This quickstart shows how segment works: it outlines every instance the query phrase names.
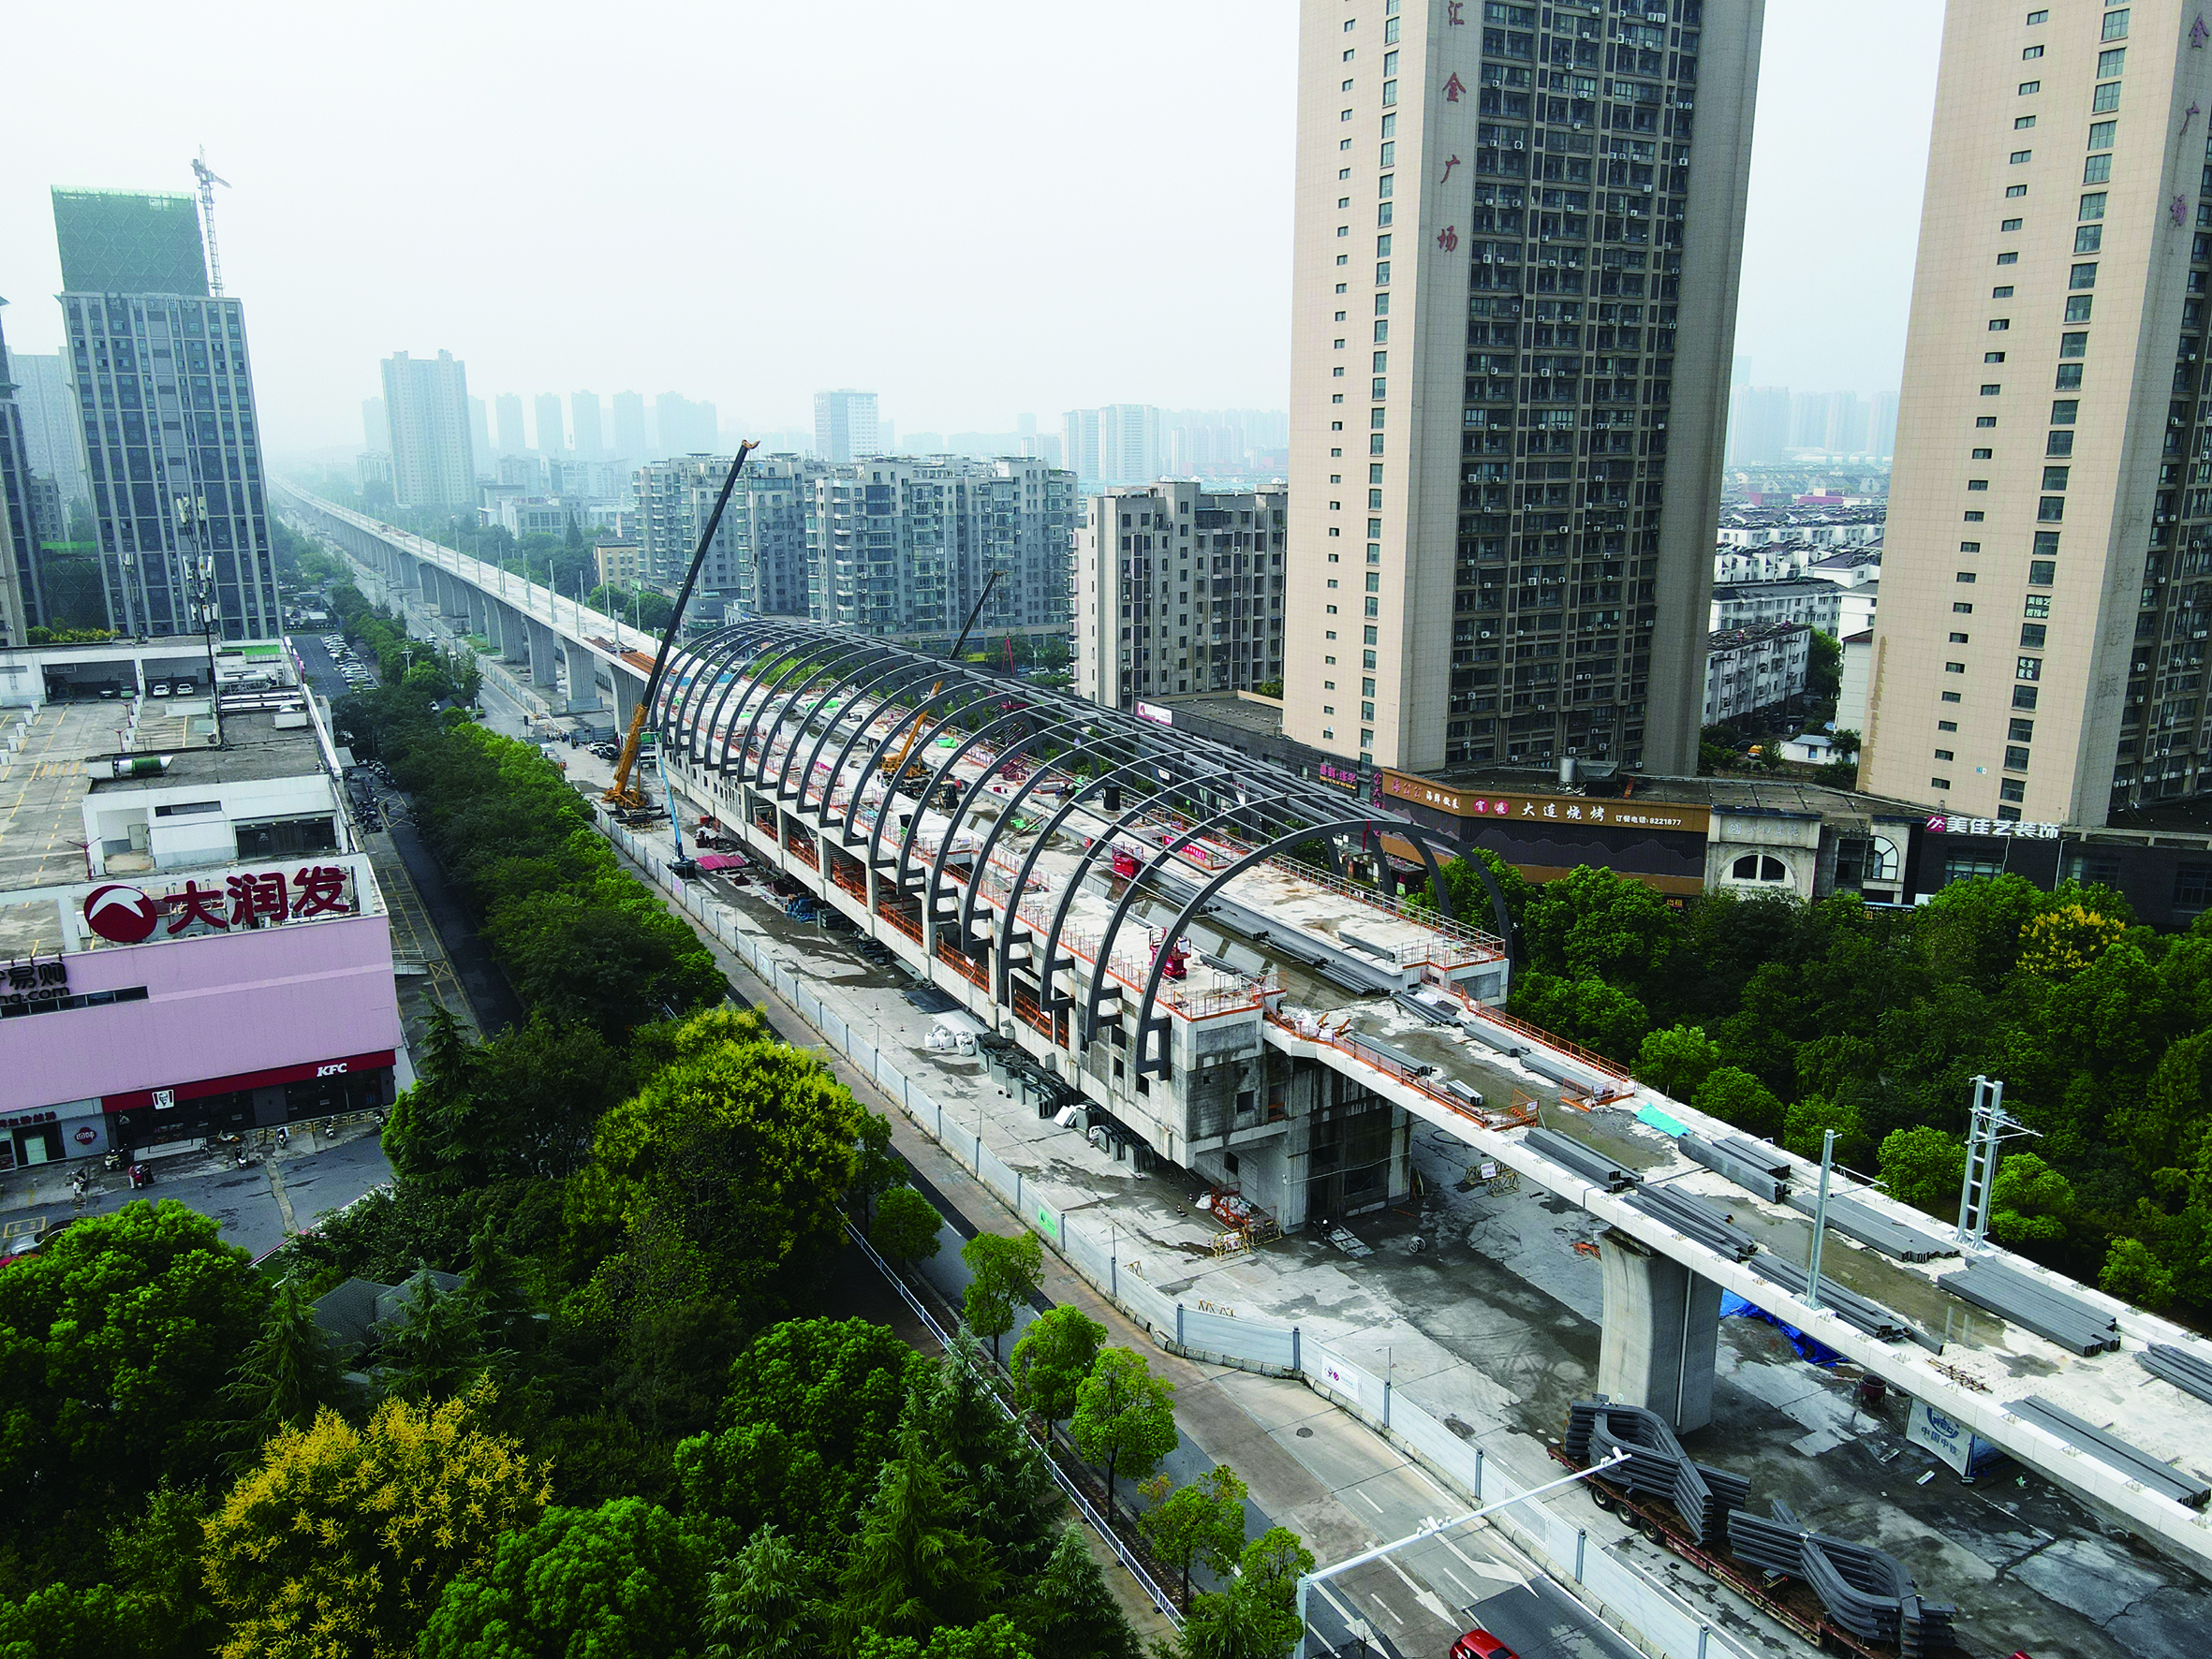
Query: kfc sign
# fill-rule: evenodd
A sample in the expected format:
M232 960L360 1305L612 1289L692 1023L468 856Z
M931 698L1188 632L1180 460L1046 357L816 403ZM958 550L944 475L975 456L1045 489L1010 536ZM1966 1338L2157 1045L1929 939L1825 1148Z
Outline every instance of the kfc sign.
M152 934L161 916L161 907L138 888L114 883L96 888L86 897L83 907L86 922L95 933L113 943L132 945L143 942Z

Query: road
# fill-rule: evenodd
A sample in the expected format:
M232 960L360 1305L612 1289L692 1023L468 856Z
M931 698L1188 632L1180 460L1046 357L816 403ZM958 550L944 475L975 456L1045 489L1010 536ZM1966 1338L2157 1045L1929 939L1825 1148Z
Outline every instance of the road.
M265 1162L240 1169L214 1153L181 1152L149 1160L156 1178L154 1186L134 1195L123 1174L100 1171L96 1160L86 1160L96 1188L81 1212L75 1210L58 1175L53 1184L58 1198L41 1182L38 1201L25 1202L21 1174L0 1197L11 1229L39 1218L51 1228L78 1214L107 1214L134 1197L175 1200L221 1223L223 1240L258 1257L282 1244L290 1227L302 1229L391 1179L391 1168L375 1132L358 1131L332 1145L322 1145L307 1125L293 1130L290 1148Z

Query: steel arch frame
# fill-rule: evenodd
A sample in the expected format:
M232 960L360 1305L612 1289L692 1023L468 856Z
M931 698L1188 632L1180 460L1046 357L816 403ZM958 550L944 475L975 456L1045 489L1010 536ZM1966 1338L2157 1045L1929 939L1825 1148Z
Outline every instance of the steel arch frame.
M1048 763L1040 762L1009 799L1004 810L986 833L978 856L979 867L986 866L993 849L1028 794L1051 774ZM1009 751L1006 757L1034 742L1040 742L1054 733L1080 728L1087 723L1072 718L1038 728ZM973 931L976 888L972 883L960 913L961 937L967 938ZM1023 888L1019 883L1010 897L1009 918ZM1025 880L1037 848L1032 848L1030 857L1025 859L1022 874Z
M904 694L911 684L918 683L924 671L921 666L902 657L889 659L894 666L869 679L864 687L856 685L854 696L871 695L877 697L878 710L892 696ZM848 848L853 844L852 824L868 784L876 779L875 768L863 769L853 800L849 802L838 833L840 845ZM874 714L859 718L855 729L847 739L832 766L832 782L842 772L855 747L874 723ZM822 818L824 830L829 828L828 801ZM896 686L883 688L882 683L896 677ZM904 722L894 722L892 732L895 733ZM886 784L886 797L891 793Z
M937 929L935 903L946 864L962 822L1007 756L1002 753L960 796L949 816L948 831L931 863L923 890L925 950L935 951ZM933 775L931 788L974 747L997 728L1027 717L1025 710L1001 712L997 718L979 726L954 750ZM980 850L974 874L967 888L969 903L963 906L961 937L965 950L967 921L985 859Z
M1187 844L1231 815L1218 814L1191 826L1162 844L1129 881L1112 913L1100 942L1099 963L1084 1010L1083 1041L1085 1046L1096 1039L1105 964L1111 962L1112 946L1146 881L1164 873L1167 863ZM1261 810L1289 804L1293 796L1273 797L1261 804ZM1304 828L1289 832L1289 840L1304 839L1316 831ZM1232 863L1231 869L1248 868L1249 858ZM1163 935L1163 947L1172 941L1173 934Z
M850 746L872 724L872 717L861 717L857 704L863 696L876 695L880 709L884 694L876 690L881 682L903 672L911 666L879 648L873 653L861 655L859 671L844 684L843 693L858 722L832 771L832 787ZM800 777L794 800L800 811L804 811L808 782L820 757L820 753L845 717L846 708L841 707L835 715L829 718L807 756L806 768ZM828 830L828 792L822 800L821 828ZM791 759L796 757L798 741L794 740Z
M1163 944L1178 936L1221 888L1257 863L1272 856L1278 849L1314 834L1339 835L1370 820L1357 818L1299 830L1256 849L1214 876L1182 907L1163 938ZM1137 1012L1134 1046L1135 1064L1139 1073L1164 1071L1167 1059L1165 1048L1156 1058L1146 1056L1148 1027L1165 969L1165 951L1156 954ZM1430 844L1431 833L1415 825L1412 842L1420 850L1438 902L1450 920L1449 899L1439 866ZM1095 993L1089 1011L1095 1013Z

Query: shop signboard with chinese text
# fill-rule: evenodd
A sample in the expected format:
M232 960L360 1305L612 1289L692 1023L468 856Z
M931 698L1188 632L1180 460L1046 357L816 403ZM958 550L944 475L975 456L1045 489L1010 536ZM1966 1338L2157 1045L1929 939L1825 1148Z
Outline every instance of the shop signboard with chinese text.
M1466 819L1526 823L1580 824L1705 835L1710 811L1706 806L1633 799L1549 796L1436 785L1421 778L1395 773L1384 773L1382 785L1385 795Z

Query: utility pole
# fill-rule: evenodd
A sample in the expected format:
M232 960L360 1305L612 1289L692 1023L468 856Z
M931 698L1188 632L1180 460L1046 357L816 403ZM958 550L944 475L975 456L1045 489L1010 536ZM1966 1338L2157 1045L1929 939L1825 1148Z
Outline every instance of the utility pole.
M1807 1265L1807 1306L1818 1311L1820 1306L1821 1272L1825 1226L1825 1219L1833 1165L1836 1132L1832 1129L1825 1132Z

